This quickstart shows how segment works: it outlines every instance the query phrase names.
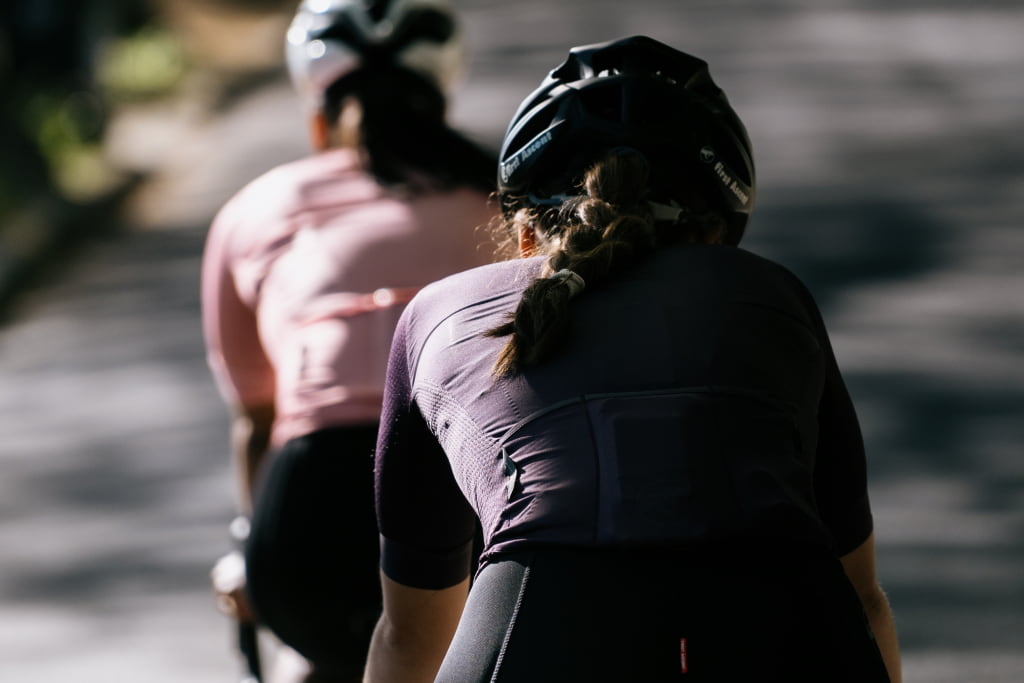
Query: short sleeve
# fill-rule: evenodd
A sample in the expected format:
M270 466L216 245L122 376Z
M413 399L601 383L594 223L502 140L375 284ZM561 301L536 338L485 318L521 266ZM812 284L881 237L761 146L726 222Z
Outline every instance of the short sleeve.
M818 438L814 471L814 486L819 515L832 540L836 552L841 556L851 552L864 542L874 529L867 487L867 470L864 442L855 409L841 373L821 314L810 293L804 288L804 294L812 314L820 344L824 354L825 371L823 388L818 409Z
M411 305L399 321L391 348L376 455L375 476L376 507L381 537L381 568L387 576L400 584L423 589L442 589L456 584L469 575L473 539L476 528L476 517L456 483L445 453L429 429L413 399L408 352L408 334Z
M239 293L233 276L234 252L232 244L236 232L244 227L235 215L237 197L218 214L210 228L203 254L200 291L202 324L208 364L223 398L229 403L246 406L271 404L274 400L274 370L260 342L254 307L243 300Z

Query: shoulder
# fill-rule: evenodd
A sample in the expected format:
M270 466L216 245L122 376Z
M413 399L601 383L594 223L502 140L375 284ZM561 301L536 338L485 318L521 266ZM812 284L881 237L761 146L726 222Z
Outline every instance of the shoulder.
M687 260L694 264L699 263L719 274L724 278L729 278L739 283L775 283L782 286L803 291L807 289L801 279L787 267L772 259L740 247L720 245L686 246L680 249L668 250L675 252L674 258Z
M538 258L517 259L484 265L456 273L436 281L422 288L408 305L404 314L407 331L412 337L423 341L442 323L458 313L472 309L481 309L481 315L489 316L503 313L512 309L523 291L537 275L542 265L542 260Z
M774 260L737 247L720 247L722 261L727 261L735 270L728 275L734 283L734 290L743 300L756 300L760 303L788 310L792 313L798 313L807 320L811 326L821 331L824 327L819 306L811 290L797 274L786 266Z
M734 246L733 251L737 252L740 259L751 264L751 268L756 268L763 272L766 278L773 278L781 286L793 292L803 303L816 311L817 307L813 294L803 280L793 271L788 267L774 260Z
M801 279L787 267L772 259L739 247L716 245L686 245L664 249L653 261L649 270L644 272L648 288L656 288L666 300L681 296L685 301L693 301L695 296L710 307L741 306L755 306L774 309L803 320L814 327L820 314L815 298Z
M760 271L768 275L773 275L784 278L795 277L789 270L779 263L772 259L738 246L716 245L687 245L677 248L671 248L667 251L675 253L678 258L685 258L695 261L703 261L717 268L725 270L744 270L752 273Z
M494 297L520 293L537 275L542 265L542 259L538 258L523 259L519 258L480 266L453 274L429 284L418 293L413 302L419 301L419 305L440 305L444 308L456 308L488 300Z
M786 266L775 260L755 253L739 247L733 247L728 249L734 253L738 261L742 263L749 263L751 267L758 268L765 272L801 288L806 288L801 279L791 270Z
M217 213L210 230L221 239L232 241L259 241L290 231L290 219L318 201L317 187L329 186L334 193L348 192L365 177L354 154L348 150L331 150L284 163L270 169L250 181L232 196Z
M230 200L229 204L264 207L278 203L299 201L309 186L327 181L361 180L367 177L361 168L354 152L346 149L336 149L314 154L279 165L266 171L248 183Z

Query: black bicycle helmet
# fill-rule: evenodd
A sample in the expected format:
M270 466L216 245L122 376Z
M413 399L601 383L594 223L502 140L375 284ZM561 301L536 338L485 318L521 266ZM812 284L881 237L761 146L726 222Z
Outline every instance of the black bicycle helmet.
M519 107L507 131L501 148L498 184L507 206L554 205L579 192L580 181L587 168L614 147L630 147L644 154L652 165L651 202L671 204L678 198L681 182L702 193L728 219L727 244L739 244L755 201L755 174L750 142L744 126L709 73L707 63L643 35L572 49L567 57Z
M450 0L302 0L286 36L286 60L293 85L310 108L322 108L325 91L336 81L358 69L380 65L400 65L420 73L443 89L454 80L462 65L462 41Z

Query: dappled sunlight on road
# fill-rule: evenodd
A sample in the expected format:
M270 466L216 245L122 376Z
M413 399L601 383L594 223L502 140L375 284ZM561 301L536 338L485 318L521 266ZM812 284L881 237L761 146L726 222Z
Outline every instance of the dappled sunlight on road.
M692 3L663 0L500 3L464 0L472 65L457 95L452 117L480 138L495 144L516 105L572 43L596 42L624 32L644 32L705 57L750 129L758 161L760 192L746 247L782 262L806 281L821 305L863 426L869 454L882 579L891 597L904 644L907 683L1010 683L1024 679L1024 459L1024 140L1018 132L1024 120L1024 9L1010 2L883 3L864 0L809 1ZM227 417L204 364L198 314L198 266L206 225L222 201L256 174L307 151L298 109L283 77L249 89L211 116L137 111L116 126L118 153L153 168L154 176L132 202L126 232L88 247L56 282L29 295L14 321L0 332L0 548L0 679L31 683L59 680L215 683L239 672L227 623L213 609L205 574L227 544L225 526L234 508L227 458Z

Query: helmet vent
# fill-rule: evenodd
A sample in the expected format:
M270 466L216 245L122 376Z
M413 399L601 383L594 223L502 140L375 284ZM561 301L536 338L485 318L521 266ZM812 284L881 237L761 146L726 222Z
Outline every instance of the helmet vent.
M738 244L756 198L756 184L750 142L743 125L719 87L711 79L706 62L642 35L571 49L567 58L523 101L508 128L501 152L502 168L497 182L503 195L535 206L540 199L574 193L586 168L614 147L629 146L645 156L653 169L650 192L661 201L679 199L680 188L688 188L721 213L729 225L726 243ZM544 144L532 143L544 132Z
M393 56L419 40L439 43L443 43L452 37L455 29L454 21L451 17L432 9L415 9L406 14L396 26L386 19L377 24L378 36L367 36L347 15L311 37L325 42L336 41L349 46L361 54L366 55L376 51Z
M372 18L375 23L380 23L391 8L391 0L363 0L363 4L368 15Z

